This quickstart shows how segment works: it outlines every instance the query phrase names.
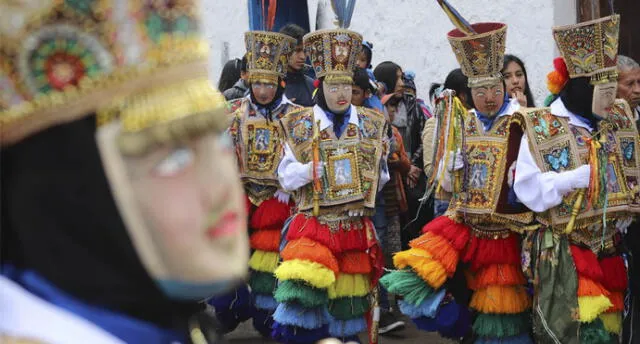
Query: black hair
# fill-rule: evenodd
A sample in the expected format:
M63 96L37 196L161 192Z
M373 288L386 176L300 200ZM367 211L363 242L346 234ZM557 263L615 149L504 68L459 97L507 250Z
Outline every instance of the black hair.
M436 90L442 86L442 84L438 83L432 83L429 90L429 99L433 98L434 94L435 94Z
M240 79L241 72L243 63L241 59L236 58L226 62L222 70L218 84L218 91L223 92L233 87L236 82ZM246 72L246 61L245 64L244 62Z
M464 105L469 108L475 108L471 94L471 90L468 86L468 77L463 74L461 69L458 68L451 71L447 76L444 83L444 88L454 90L457 95L465 95L467 103L462 105Z
M594 87L590 83L590 77L578 77L580 78L569 79L562 91L560 93L560 98L567 109L573 113L584 118L589 121L595 129L597 120L592 112L592 104Z
M527 100L527 107L535 107L534 99L529 85L527 73L525 66L522 60L516 56L507 53L504 57L504 62L502 70L503 74L509 63L514 62L518 64L522 70L524 74L525 80L525 88L524 92Z
M303 44L303 38L307 33L307 31L303 28L298 25L291 23L286 25L280 29L279 33L284 34L293 38L296 40L298 46Z
M362 68L358 67L354 68L353 84L356 86L360 87L363 91L368 91L373 92L372 87L369 81L369 76L366 70Z
M386 86L385 94L390 94L394 92L397 82L398 78L397 73L398 70L403 70L400 66L393 62L389 61L385 61L377 65L374 71L374 75L377 81L381 82Z
M367 68L371 68L373 44L365 41L362 45L362 51L365 55L366 56L366 60Z

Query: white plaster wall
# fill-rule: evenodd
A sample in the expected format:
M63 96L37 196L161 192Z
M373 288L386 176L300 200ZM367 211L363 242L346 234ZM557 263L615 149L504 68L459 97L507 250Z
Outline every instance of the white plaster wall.
M432 82L442 82L450 70L459 67L446 38L447 32L454 28L435 0L360 0L357 4L350 29L357 31L374 44L373 65L386 60L391 60L399 64L406 70L414 70L417 75L416 79L421 97L426 98L428 89ZM552 67L552 59L558 54L550 31L552 26L575 23L575 0L531 0L527 1L505 0L448 0L469 22L496 21L508 24L507 41L507 52L521 57L525 62L537 104L541 105L546 94L545 77ZM243 56L243 33L248 27L246 0L206 0L205 5L205 20L207 32L213 51L211 59L212 81L217 82L224 58ZM308 0L311 14L311 24L317 21L316 28L333 27L333 15L329 0ZM228 42L228 50L224 49L224 42Z

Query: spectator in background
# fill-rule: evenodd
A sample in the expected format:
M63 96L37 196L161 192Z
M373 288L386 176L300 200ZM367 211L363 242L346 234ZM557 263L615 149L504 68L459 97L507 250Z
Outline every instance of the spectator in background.
M373 92L371 84L369 82L369 78L366 70L356 66L354 73L352 91L352 101L351 101L354 106L362 106L372 108L366 105L367 99L370 98Z
M634 113L636 121L638 121L640 116L640 65L634 60L629 57L621 55L618 55L618 60L617 62L619 74L617 96L618 98L625 99L629 104Z
M523 61L514 55L506 54L504 57L504 61L503 68L501 72L503 76L507 93L510 98L518 100L519 104L523 107L535 107L533 96L528 82L527 73Z
M246 55L241 59L234 59L227 62L223 69L218 88L223 94L226 100L228 101L241 98L245 96L249 93L249 86L247 80L248 76L247 69L247 64ZM223 82L228 84L229 80L234 80L235 84L229 87L222 89L224 87ZM232 70L238 70L237 76L232 74ZM230 76L227 76L227 72ZM234 79L230 78L235 77Z
M285 94L288 99L297 104L306 107L314 105L313 92L315 88L313 84L313 79L306 75L304 72L306 57L303 47L303 37L307 32L301 27L295 24L288 24L281 29L280 33L287 35L295 39L297 43L295 48L289 57L288 61L288 70L285 77L286 86L285 90Z
M357 59L356 65L366 71L369 80L368 81L371 85L371 96L365 100L365 106L369 108L373 108L378 110L384 113L384 108L382 103L378 94L380 90L372 69L371 63L372 59L373 48L373 44L367 41L363 41L362 46L362 50Z

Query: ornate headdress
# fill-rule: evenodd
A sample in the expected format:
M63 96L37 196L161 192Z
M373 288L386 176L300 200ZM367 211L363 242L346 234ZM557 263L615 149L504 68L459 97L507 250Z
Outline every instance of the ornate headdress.
M122 137L132 137L139 133L147 137L144 142L163 140L193 132L194 127L210 126L222 121L225 101L207 80L208 44L200 33L199 10L197 0L143 2L131 0L116 2L112 0L51 1L31 0L24 3L2 2L0 9L3 17L12 17L20 20L5 20L0 26L0 145L12 144L28 136L56 125L76 120L95 112L102 122L119 116L122 121ZM137 137L136 148L126 143L129 153L142 152L145 145ZM170 124L176 121L181 122L178 129ZM197 125L191 122L188 118L196 118Z
M362 44L363 38L359 33L346 29L349 27L355 4L355 0L349 2L333 0L331 4L337 16L337 23L340 28L320 30L308 34L303 37L305 53L310 59L317 78L325 77L325 81L341 82L352 83L353 71L357 61L357 57L362 50Z
M618 43L620 19L619 14L577 24L553 28L553 35L561 54L564 59L570 78L591 77L591 83L607 82L613 80L617 77L617 65Z
M503 61L505 48L507 25L502 23L479 23L470 25L475 33L468 35L459 29L455 29L446 34L455 55L461 67L463 74L469 78L468 83L468 87L476 87L494 84L502 79L501 70L503 66Z
M247 53L247 69L250 82L262 82L274 84L278 84L278 78L284 78L288 63L288 57L296 43L295 39L279 33L264 31L251 31L245 33L245 41Z

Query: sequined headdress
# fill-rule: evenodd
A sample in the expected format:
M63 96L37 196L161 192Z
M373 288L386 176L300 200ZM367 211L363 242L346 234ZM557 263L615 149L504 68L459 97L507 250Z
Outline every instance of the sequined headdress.
M274 84L278 84L278 78L284 78L288 63L288 57L296 43L295 39L279 33L264 31L251 31L245 33L245 42L247 53L247 69L250 82L262 82Z
M617 77L617 70L616 66L617 60L620 18L619 14L577 24L553 28L553 35L562 56L566 64L570 78L585 77L590 77L592 83L607 82Z
M121 118L123 137L148 136L144 142L159 141L193 132L194 126L188 118L197 118L198 127L209 126L219 121L224 111L224 101L207 79L208 45L200 31L198 0L163 1L115 0L84 0L68 1L30 0L16 3L3 1L0 5L2 20L0 24L0 145L8 145L53 126L76 120L95 113L103 123L110 118ZM139 139L136 149L127 144L129 153L142 153L142 145ZM181 123L180 128L169 125L177 121Z
M507 25L502 23L477 23L469 26L476 32L468 35L459 29L455 29L446 34L455 55L461 67L463 74L469 78L468 85L470 88L494 84L502 79L501 70L503 66L503 61L505 48Z

